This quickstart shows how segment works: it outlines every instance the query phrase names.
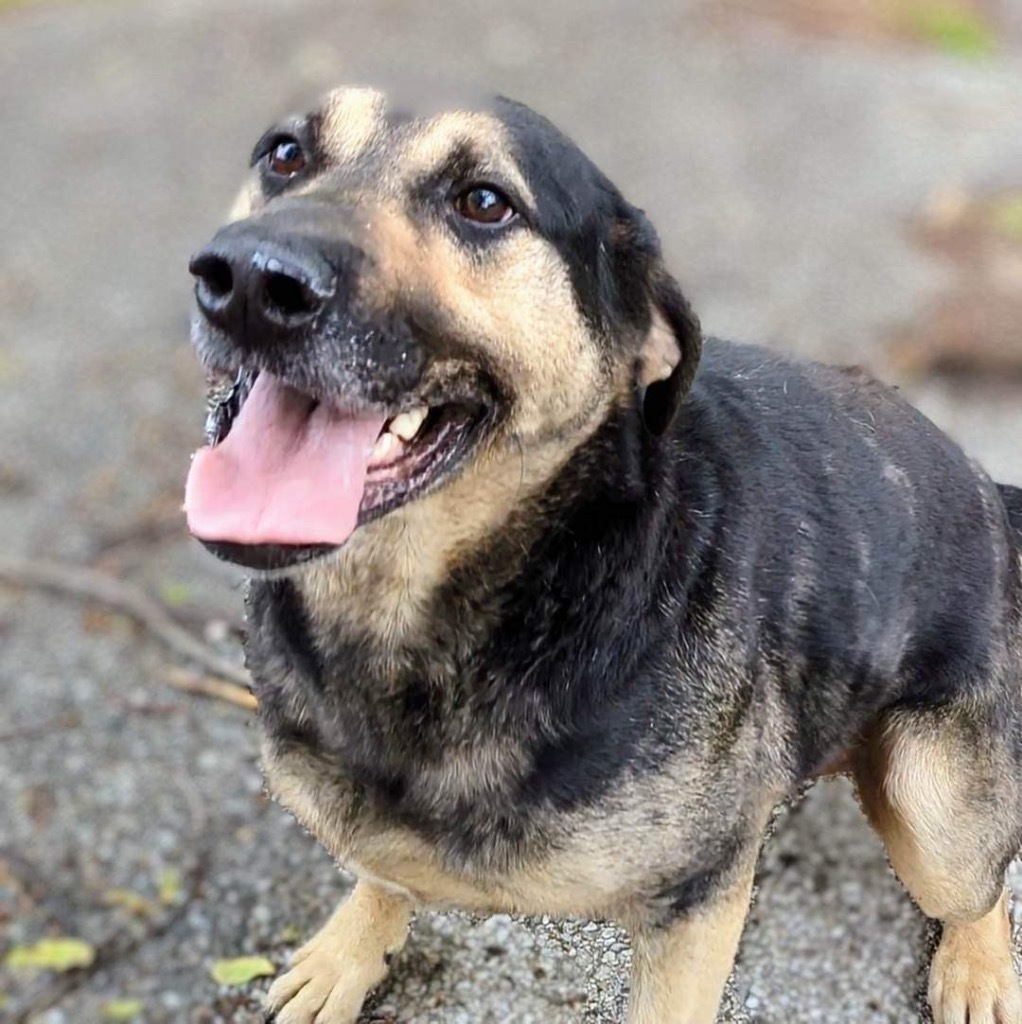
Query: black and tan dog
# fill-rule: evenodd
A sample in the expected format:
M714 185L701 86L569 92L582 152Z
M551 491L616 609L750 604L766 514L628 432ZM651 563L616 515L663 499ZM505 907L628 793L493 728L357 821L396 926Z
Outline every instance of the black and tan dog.
M664 265L652 226L564 135L525 107L503 99L452 112L414 111L368 89L333 92L316 111L273 128L256 147L250 180L229 223L193 261L199 310L194 341L212 376L209 446L195 456L186 497L191 531L221 556L259 571L249 590L249 657L265 731L265 765L271 789L359 880L354 892L269 991L279 1024L351 1023L420 906L612 918L627 927L635 944L630 1019L635 1024L710 1024L745 920L756 859L771 810L804 782L843 758L900 877L924 911L944 924L929 993L938 1024L1020 1024L1022 1000L1012 966L1003 873L1022 837L1022 491L997 486L896 393L861 374L784 359L761 349L708 341Z

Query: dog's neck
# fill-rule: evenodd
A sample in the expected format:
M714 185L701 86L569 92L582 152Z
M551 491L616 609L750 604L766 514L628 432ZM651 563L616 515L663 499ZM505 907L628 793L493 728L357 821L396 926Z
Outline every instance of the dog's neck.
M706 534L689 537L678 504L677 458L670 442L647 437L635 417L610 416L547 485L513 507L501 527L445 565L444 574L412 616L381 629L373 602L393 584L365 575L341 589L316 591L291 579L254 581L249 597L249 657L265 729L277 743L294 743L336 764L374 791L399 793L406 779L458 758L499 743L508 752L506 785L514 785L516 759L546 740L572 733L623 697L634 678L675 645L688 581L676 573L691 551L694 575ZM469 772L463 776L465 792L497 781ZM339 598L332 615L313 602Z
M578 440L570 448L560 436L541 444L503 446L503 454L478 458L448 487L359 530L336 555L305 567L293 578L313 630L318 634L356 637L395 657L406 646L416 647L432 629L431 620L448 615L452 587L462 593L476 591L473 607L486 595L493 596L527 564L532 550L579 499L600 492L617 501L641 489L641 428L629 410L614 409L578 431Z
M400 510L357 534L337 556L305 569L291 584L317 646L324 651L356 643L374 650L376 666L388 665L395 678L407 667L433 661L453 669L471 659L497 623L516 618L516 602L533 603L537 594L549 594L553 602L571 603L572 595L599 587L613 588L641 565L645 553L634 550L635 521L643 520L642 536L652 553L662 549L661 535L675 528L660 512L676 487L662 441L648 437L632 408L614 408L585 441L564 455L563 445L533 452L520 464L473 467L452 487L407 510ZM603 573L599 581L573 577L595 561ZM624 548L617 543L623 535L630 539Z

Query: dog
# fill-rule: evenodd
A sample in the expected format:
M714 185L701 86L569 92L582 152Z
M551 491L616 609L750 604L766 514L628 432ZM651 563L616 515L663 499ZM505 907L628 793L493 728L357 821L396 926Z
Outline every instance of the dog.
M268 1011L279 1024L350 1024L402 945L416 907L605 918L626 927L633 946L630 1024L711 1024L746 920L759 848L774 809L808 781L844 763L897 874L923 911L944 924L928 985L936 1024L1020 1024L1022 999L1012 960L1004 870L1022 841L1022 490L998 485L894 390L861 373L786 358L761 348L708 339L664 261L652 224L550 121L505 97L433 109L363 88L343 88L265 133L229 221L191 262L197 306L192 338L210 379L207 445L194 456L185 493L189 530L217 556L249 568L247 656L264 731L263 758L269 789L358 881L351 895L268 991Z

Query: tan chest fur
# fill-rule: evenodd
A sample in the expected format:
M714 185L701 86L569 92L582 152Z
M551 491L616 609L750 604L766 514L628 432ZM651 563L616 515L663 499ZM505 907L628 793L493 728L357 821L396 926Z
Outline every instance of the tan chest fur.
M480 913L509 912L568 916L617 917L657 879L692 857L699 840L686 794L701 791L692 766L675 766L656 777L628 778L594 808L554 816L547 812L536 823L536 856L525 854L513 868L491 868L480 862L452 863L441 850L411 830L356 805L353 789L343 780L329 775L314 758L298 753L276 754L265 745L264 766L271 791L322 844L340 864L356 874L408 895L420 904Z

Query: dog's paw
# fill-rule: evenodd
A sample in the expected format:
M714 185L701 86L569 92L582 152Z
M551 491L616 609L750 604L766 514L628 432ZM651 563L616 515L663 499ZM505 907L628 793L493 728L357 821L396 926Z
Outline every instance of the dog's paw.
M391 956L403 947L412 910L408 901L360 882L349 898L314 937L295 953L290 970L274 982L266 997L267 1020L280 1024L354 1024L366 997L386 976Z
M982 921L973 925L947 927L930 970L929 995L935 1024L1022 1024L1022 989L1012 963L1007 929L984 927Z
M368 993L382 981L386 973L385 965L381 962L377 966L347 960L336 952L319 949L311 953L274 982L266 998L267 1020L279 1024L354 1024Z
M385 978L387 969L385 956L373 956L371 951L354 949L335 933L326 935L323 930L295 955L290 970L273 983L266 997L267 1020L279 1024L355 1024L366 996Z

